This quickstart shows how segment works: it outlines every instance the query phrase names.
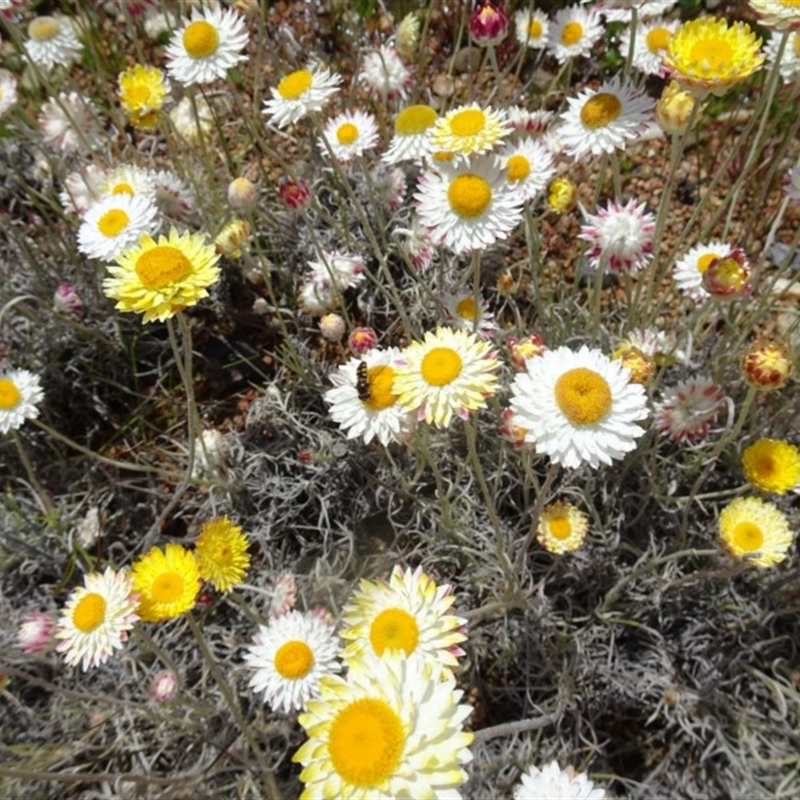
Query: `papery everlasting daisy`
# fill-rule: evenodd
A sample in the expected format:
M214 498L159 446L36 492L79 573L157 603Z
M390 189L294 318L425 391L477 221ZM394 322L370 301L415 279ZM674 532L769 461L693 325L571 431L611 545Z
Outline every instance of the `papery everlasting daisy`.
M193 607L201 585L199 569L194 554L177 544L167 543L163 551L156 546L136 560L132 566L133 588L140 596L137 610L140 617L146 622L157 622L179 616Z
M542 510L537 527L537 539L550 553L561 554L575 550L582 544L588 529L588 520L585 514L571 504L562 502L549 505Z
M794 445L784 440L761 438L745 449L742 458L742 466L746 480L756 488L764 492L783 494L787 491L796 487L800 481L800 450Z
M702 274L701 279L702 287L712 296L728 300L740 298L750 294L752 290L752 284L750 283L751 269L743 248L733 248L723 256L710 262L707 268Z
M217 280L221 270L216 266L219 256L207 243L204 234L186 232L180 236L173 227L167 237L160 235L157 242L148 234L141 238L139 245L116 257L117 264L106 266L110 276L103 281L103 290L107 296L118 301L116 305L117 310L143 313L143 322L163 321L208 295L207 288Z
M648 416L645 392L641 385L630 383L630 372L619 363L610 359L599 351L584 346L575 353L565 346L546 351L539 357L526 360L526 371L517 375L512 385L513 394L509 405L516 412L512 423L529 431L528 440L536 446L537 452L547 454L553 462L569 468L576 468L587 462L594 469L601 463L610 464L636 447L636 440L645 432L637 423Z
M39 415L39 405L44 397L39 376L22 369L16 370L0 371L0 434L5 434L12 430L16 430L28 419L36 419Z
M758 15L762 23L779 31L800 29L800 2L796 0L750 0L750 5Z
M421 223L430 229L431 239L457 253L481 249L508 235L521 219L524 194L509 184L505 172L489 157L470 160L457 167L442 164L436 171L430 170L420 177L416 199L419 205L417 211Z
M664 132L673 135L685 133L692 119L693 113L697 100L690 92L686 91L678 81L670 80L664 88L660 97L656 103L655 114L657 124ZM693 125L697 123L695 118Z
M155 201L162 214L172 220L183 221L197 210L193 193L189 185L174 173L168 170L150 171L149 177L152 182L155 196Z
M585 222L581 227L580 238L591 243L588 255L592 266L598 268L602 265L613 271L637 271L646 265L652 257L652 239L655 228L655 216L645 210L645 203L638 204L632 199L624 206L610 200L606 208L601 208L596 215L585 214Z
M398 393L400 404L417 412L417 419L441 427L448 427L454 415L468 419L469 413L485 406L487 398L496 392L497 376L493 374L499 365L496 353L487 342L466 331L440 327L434 332L428 331L422 342L413 342L401 352L402 361L397 367L393 392Z
M16 105L17 101L17 81L14 75L6 69L0 69L0 117L4 116L8 111Z
M306 708L308 701L319 695L320 680L325 676L340 672L341 665L337 658L339 647L334 627L317 615L291 611L273 618L267 626L262 625L253 637L253 644L249 645L245 660L250 669L255 671L248 684L255 692L264 692L264 701L274 709L286 714Z
M137 243L142 235L155 233L157 228L157 207L146 197L121 194L108 197L93 205L87 212L77 234L78 246L79 251L92 258L110 260Z
M503 5L503 0L476 0L476 4L468 24L470 38L477 44L481 46L497 45L504 39L508 31L508 18Z
M421 273L428 269L435 259L437 254L431 238L430 232L421 222L418 216L414 216L410 228L396 228L392 233L398 238L399 250L407 259L413 269Z
M506 178L511 186L521 192L526 200L532 199L544 191L552 178L555 174L556 170L552 151L540 141L529 137L523 137L516 142L507 146L499 154L500 163L506 171Z
M165 80L164 73L158 68L137 63L119 74L118 81L120 103L125 114L133 125L144 130L154 130L159 114L169 94L169 85Z
M487 301L481 297L477 305L474 293L470 290L463 290L455 293L444 295L441 299L445 312L448 325L478 334L484 338L490 337L498 328L493 315L489 310Z
M711 93L721 96L733 85L744 80L759 69L765 60L760 51L761 41L744 22L729 23L723 18L700 18L685 22L678 27L668 42L665 63L672 72L672 76L698 97Z
M97 112L92 102L75 92L62 92L55 98L51 98L42 105L38 121L43 140L55 148L64 152L84 151L93 149L99 146L101 139Z
M155 200L155 186L150 173L146 170L130 164L123 164L109 171L98 184L100 195L138 197L142 197L149 201Z
M417 161L430 154L431 150L431 144L428 132L438 118L437 112L431 107L427 105L413 105L405 108L396 115L394 126L394 135L387 150L382 157L383 162L395 164L405 161Z
M779 62L779 70L784 83L792 82L800 77L800 31L790 33ZM768 64L772 65L776 63L782 36L774 34L764 46L764 53Z
M359 111L341 113L327 122L319 142L320 152L324 158L328 158L331 153L340 163L348 163L376 146L379 136L374 115Z
M483 109L477 104L457 107L435 121L429 132L432 149L465 156L484 153L492 149L510 133L511 129L506 119L505 112L493 110L490 106Z
M681 259L677 261L673 269L673 276L678 288L696 302L701 301L709 297L709 293L703 287L702 276L712 262L723 257L731 251L731 246L720 240L713 240L706 244L699 244L690 249Z
M578 5L573 5L556 12L549 29L548 47L560 64L571 58L589 55L593 46L603 36L603 27L599 15Z
M218 78L224 78L228 70L247 57L240 51L247 45L248 39L244 18L232 9L222 9L215 3L209 3L203 8L193 7L190 20L184 20L181 28L175 32L166 49L167 67L171 77L185 86L210 82Z
M391 211L395 211L403 207L407 189L407 181L406 174L401 168L377 163L369 172L369 182L359 185L359 192L366 204L376 199Z
M558 762L554 761L541 768L532 765L521 777L521 781L514 789L514 800L603 800L606 796L604 788L597 787L590 781L585 773L576 774L575 770L570 766L561 771Z
M341 291L356 286L365 280L363 257L346 253L322 251L320 260L308 262L309 271L306 278L317 284L331 284Z
M242 529L226 517L220 517L211 520L203 525L199 536L195 544L195 555L201 578L211 583L218 591L225 593L243 581L250 564L250 558L247 552L249 542Z
M312 112L321 110L326 103L338 90L341 80L339 76L332 73L326 68L317 65L290 73L281 80L277 88L271 88L272 99L265 102L263 111L269 116L269 122L280 128L284 128L299 121Z
M25 47L32 63L41 68L48 71L57 65L68 66L76 60L80 54L81 46L70 19L64 17L50 16L42 16L34 19L28 25L28 34L29 38L25 43Z
M516 40L523 46L536 49L542 49L547 46L549 27L548 17L540 10L522 9L514 15Z
M667 43L678 26L678 21L659 20L639 22L636 29L632 64L635 68L648 75L663 75L665 71L663 60L666 53ZM620 42L620 54L625 58L629 52L631 40L631 30L627 29L621 33Z
M50 614L38 611L34 611L26 614L17 632L17 645L27 656L45 652L53 647L53 635L56 623Z
M762 336L745 349L741 363L742 375L749 386L760 391L771 391L783 388L789 380L794 370L794 359L788 345L782 340Z
M346 680L337 676L324 677L320 683L320 698L307 702L308 711L297 718L309 737L292 758L304 766L300 779L306 785L301 797L305 800L324 797L355 798L362 800L393 800L400 797L461 799L458 787L468 779L463 765L472 758L469 748L474 734L463 731L463 723L472 711L469 705L459 703L463 692L457 688L453 676L423 659L393 651L380 658L370 654L351 663Z
M754 497L743 497L734 500L724 508L719 517L719 531L721 544L731 555L761 568L767 568L784 560L794 538L786 516L773 504Z
M65 655L65 662L70 665L81 663L83 672L106 662L114 649L120 649L137 619L137 600L133 592L131 576L124 570L115 571L109 567L102 573L89 573L84 578L84 586L77 589L71 594L59 619L55 636L60 642L56 649Z
M395 362L400 352L395 348L381 350L372 348L360 359L351 359L337 369L330 378L335 387L327 390L323 396L330 407L329 412L333 420L339 424L346 433L348 439L361 437L366 444L376 438L386 447L391 441L400 442L406 440L413 426L413 415L398 402L398 396L393 389L396 372Z
M576 97L568 99L568 109L561 116L562 123L558 128L558 135L563 144L564 151L578 160L589 154L598 155L624 148L627 142L641 136L653 120L654 103L643 91L622 83L620 77L616 76L609 81L604 82L597 90L585 90Z
M412 77L408 68L402 61L394 48L384 44L364 57L362 68L357 79L369 89L370 93L384 102L394 99L404 99L412 82Z
M679 443L683 441L693 442L708 436L710 428L723 406L725 397L720 387L709 379L700 377L681 381L675 387L665 390L662 401L655 404L655 426L674 441Z

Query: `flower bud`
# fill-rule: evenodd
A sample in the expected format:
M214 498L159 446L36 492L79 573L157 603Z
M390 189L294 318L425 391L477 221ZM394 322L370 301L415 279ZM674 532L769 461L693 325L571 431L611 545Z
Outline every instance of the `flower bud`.
M793 365L790 355L788 346L780 340L761 337L745 351L742 360L742 368L743 376L748 385L758 390L767 391L780 389L787 383L793 372Z
M292 210L301 210L307 206L310 199L310 190L306 182L302 180L294 181L285 176L279 182L278 190L280 198L286 207Z
M517 371L524 371L526 362L528 359L541 356L547 349L543 342L542 337L536 331L519 339L515 337L511 336L507 338L506 342L513 365Z
M346 329L346 325L344 320L341 315L334 313L327 313L319 321L320 332L324 338L330 341L340 341L344 334Z
M495 45L504 39L507 34L509 21L502 2L495 0L479 0L469 22L470 36L475 43L482 46Z
M693 95L684 89L678 82L673 80L666 85L656 105L655 114L657 123L666 134L681 134L687 129L695 99Z
M375 331L370 327L357 327L352 330L348 337L348 347L353 354L362 355L375 347L377 343L377 336Z
M239 177L230 182L227 193L229 204L234 208L248 208L254 204L258 195L258 187L245 177Z
M551 210L561 214L567 212L575 206L577 192L575 184L568 177L562 176L554 179L550 184L548 191L548 204Z
M647 354L637 347L629 344L623 344L613 353L613 360L621 361L622 365L630 370L631 374L629 382L634 384L647 385L650 381L655 371L656 361L653 357Z
M58 313L70 314L78 318L83 317L86 311L85 306L73 285L65 281L58 286L54 294L53 301L54 310Z
M736 248L725 256L712 261L701 277L703 288L713 296L723 298L733 299L749 295L752 289L749 279L751 271L743 250L740 248Z

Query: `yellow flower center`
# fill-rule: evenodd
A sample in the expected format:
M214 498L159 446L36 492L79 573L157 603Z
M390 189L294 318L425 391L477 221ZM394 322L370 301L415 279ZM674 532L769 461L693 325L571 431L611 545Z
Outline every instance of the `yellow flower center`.
M484 129L486 121L484 113L479 109L465 109L455 114L450 121L450 128L453 134L457 136L469 136L477 134Z
M305 642L297 640L291 640L282 645L277 651L274 658L274 665L277 672L284 678L288 680L297 680L305 677L314 665L315 661L312 650Z
M280 82L277 91L281 98L285 100L296 100L306 92L311 87L313 78L312 74L307 70L298 70L284 77Z
M0 409L5 410L9 410L15 408L21 400L21 394L19 390L12 380L8 378L0 378Z
M800 33L796 32L792 36L792 43L795 55L800 59Z
M97 226L100 233L107 237L116 237L128 226L130 219L127 213L121 209L111 209L101 216L98 221Z
M462 318L466 320L474 321L476 314L476 305L474 299L468 297L461 300L456 306L456 313Z
M508 159L506 163L507 176L508 182L516 182L525 180L529 175L531 171L531 166L529 161L523 154L515 154Z
M534 19L529 23L528 34L530 39L536 39L540 37L542 33L542 26L539 20Z
M43 16L32 20L28 27L28 33L31 39L38 42L44 42L52 39L60 32L61 28L59 20L50 16Z
M140 107L145 105L150 101L152 94L151 87L144 83L139 82L128 84L125 88L125 100L129 106Z
M732 258L726 258L715 262L712 268L713 272L714 282L724 288L739 291L747 281L748 273L736 259Z
M219 44L219 34L216 28L210 23L204 20L196 20L188 25L183 35L183 46L189 56L196 59L206 58L212 55L217 51Z
M374 651L379 656L383 654L385 650L402 650L409 656L416 648L419 637L419 629L413 616L404 610L396 608L389 608L377 615L371 625L369 637Z
M720 255L715 253L706 253L697 260L697 270L700 275L704 274L712 263L720 258Z
M120 182L115 185L112 189L111 194L116 195L126 194L130 196L134 196L135 192L133 188L129 183L125 182Z
M555 538L561 540L568 538L573 530L569 520L566 516L556 516L549 521L549 527L551 535Z
M334 769L345 782L357 787L373 787L381 784L394 773L401 758L405 743L403 724L395 711L383 699L365 698L353 702L340 712L331 725L328 741L328 750Z
M88 593L79 600L74 609L72 615L72 620L75 627L83 633L89 633L97 628L104 620L106 608L106 601L104 597L97 593Z
M760 453L755 460L753 467L756 474L763 479L770 479L775 476L779 469L779 465L771 453Z
M177 248L166 245L160 245L144 252L138 257L135 267L135 272L146 289L158 291L171 284L176 283L188 277L192 272L192 262Z
M447 162L452 161L454 154L449 151L440 151L438 152L434 152L431 156L434 161L441 162Z
M611 93L598 93L586 101L580 112L580 119L584 126L590 129L595 129L606 126L619 117L622 110L622 103L616 95Z
M800 8L800 0L777 0L782 5L791 8Z
M448 201L452 210L461 217L471 219L481 216L490 205L492 198L492 190L490 185L485 179L473 174L464 174L456 177L451 183L447 192Z
M437 114L435 110L427 105L412 105L402 110L396 117L394 129L396 134L401 136L421 134L433 125L437 118Z
M460 355L451 348L443 347L437 347L431 349L423 358L421 364L421 375L424 381L432 386L444 386L450 383L460 375L463 364Z
M669 29L662 27L657 27L648 32L646 39L647 46L650 52L657 55L666 49L668 41L672 34Z
M153 581L149 593L152 600L157 603L161 603L165 604L172 603L180 599L184 591L184 579L180 573L173 571L160 573Z
M722 38L716 37L698 40L692 47L690 53L690 58L694 67L704 74L718 73L724 71L731 62L733 57L733 51L730 45Z
M590 369L581 367L567 371L557 379L555 390L555 399L560 410L574 426L591 426L603 419L612 406L612 395L609 385L601 375Z
M395 371L392 367L384 365L371 367L367 370L370 398L363 403L370 409L377 411L390 407L396 403L398 396L393 391Z
M561 37L562 45L569 46L577 44L581 39L583 35L583 27L578 21L571 21L566 24L562 30Z
M336 137L340 145L351 145L358 139L358 127L352 123L348 122L340 125L336 132Z
M743 550L748 552L757 551L761 548L764 540L763 532L755 523L748 521L743 521L736 525L733 534L733 539L737 546Z

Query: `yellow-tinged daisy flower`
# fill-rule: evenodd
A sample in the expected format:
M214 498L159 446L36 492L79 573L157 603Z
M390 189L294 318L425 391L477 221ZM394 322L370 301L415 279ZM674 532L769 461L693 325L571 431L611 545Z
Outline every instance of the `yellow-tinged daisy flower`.
M415 653L431 663L450 668L458 665L457 657L464 654L458 645L466 639L463 629L467 621L450 613L455 598L449 585L438 586L420 567L414 570L396 565L388 582L363 580L343 610L341 636L347 644L342 653L343 659L349 664L368 653L379 657L392 650L401 651L408 656Z
M540 516L537 531L537 540L551 553L560 554L575 550L582 544L588 529L588 520L585 514L571 504L560 502L549 505L544 508Z
M264 692L264 699L273 709L287 713L304 709L309 700L318 696L320 681L324 676L340 672L341 665L337 658L339 647L334 627L318 614L290 611L272 619L268 626L260 626L244 658L249 667L255 671L248 684L255 692Z
M137 64L119 73L118 79L119 95L122 108L131 123L136 127L146 130L154 130L165 100L169 94L169 87L161 70L155 67Z
M437 119L431 128L429 134L433 151L448 152L465 156L484 153L492 149L510 134L511 128L506 119L505 112L493 110L490 106L483 109L476 104L454 108L443 117Z
M272 99L264 103L263 112L269 116L269 122L281 129L299 121L312 112L319 111L338 90L342 79L325 68L317 65L290 73L281 80L277 88L271 88Z
M158 226L157 219L158 209L150 198L137 195L118 194L106 197L88 210L78 231L77 238L79 251L92 258L110 260L138 243L142 235L155 233Z
M62 16L41 16L32 20L28 26L28 34L29 38L25 43L25 47L33 64L48 71L57 65L69 66L77 59L80 53L81 46L70 19Z
M744 80L759 69L765 60L760 51L761 41L745 23L738 22L730 24L723 18L701 18L682 23L668 41L665 63L672 72L672 76L699 98L711 93L720 96L731 86Z
M143 313L143 321L165 320L184 308L193 305L208 295L207 288L217 280L221 270L215 266L220 257L201 234L186 232L180 235L173 227L167 237L161 235L157 242L149 235L142 236L139 245L116 257L117 265L108 265L107 269L111 276L103 281L103 289L107 296L118 301L116 305L117 310Z
M549 27L548 47L559 63L563 64L571 58L590 55L593 46L603 35L603 26L599 15L595 12L576 5L572 5L557 11Z
M750 0L750 5L758 15L762 23L777 30L800 30L800 0Z
M82 662L83 671L106 662L114 649L120 648L138 617L136 611L137 599L133 592L131 576L125 570L114 571L108 566L104 573L89 573L84 578L84 586L72 591L58 622L55 637L60 640L56 650L65 654L66 664L75 665Z
M400 797L461 799L458 787L468 779L463 765L472 758L469 747L473 739L473 733L463 731L463 723L472 711L468 705L459 703L463 693L457 689L452 675L424 659L394 651L379 658L371 653L351 663L346 681L338 676L323 677L320 684L320 698L309 702L307 712L297 717L309 737L292 758L304 766L300 778L306 785L300 798L357 798L361 800L393 800Z
M526 372L517 374L512 385L513 395L509 404L515 413L511 423L529 431L527 440L535 445L537 452L549 455L552 461L569 468L576 468L587 462L594 469L601 463L610 464L636 447L636 439L645 432L636 422L647 418L646 396L642 385L630 383L630 371L600 352L584 346L576 353L563 346L526 361Z
M417 410L417 419L441 427L447 427L454 415L467 419L470 412L484 407L487 399L496 393L497 376L493 374L499 365L497 354L486 341L467 331L440 327L434 332L426 332L423 342L413 342L403 350L397 367L393 391L398 395L400 404L411 410Z
M0 371L0 434L5 434L12 430L16 430L28 419L36 419L39 414L39 403L43 400L40 378L27 370L10 370L6 372Z
M762 438L745 449L742 458L742 464L745 477L750 484L761 491L782 494L798 485L800 481L800 452L797 447L784 440L777 440Z
M132 564L133 588L140 596L137 612L143 620L149 622L157 622L179 616L192 608L201 585L199 569L194 554L177 544L168 543L163 551L156 546L149 551Z
M532 199L544 191L556 171L553 153L542 141L526 136L507 146L500 152L499 157L501 163L506 172L506 178L510 185L520 191L526 200Z
M571 766L567 766L564 770L560 769L557 762L553 761L542 768L532 766L521 777L520 783L515 787L513 796L514 800L580 800L603 800L606 796L605 790L601 787L596 787L584 772L577 774Z
M395 164L405 161L417 161L429 155L431 151L431 143L428 133L438 118L437 112L431 107L427 105L413 105L405 108L396 115L394 126L394 135L387 150L381 159L386 163Z
M348 163L368 150L374 148L378 141L378 129L373 115L360 111L341 113L327 122L319 142L320 153L327 159L332 151L334 157L341 163Z
M574 207L576 203L577 188L574 182L566 176L559 176L554 179L548 188L548 206L555 212L561 214L565 213Z
M773 504L754 497L745 497L733 500L721 513L719 519L719 529L721 545L734 557L745 560L761 568L766 568L784 560L793 541L793 536L786 516Z
M212 584L219 591L225 593L243 581L250 564L250 558L247 552L249 542L242 529L226 517L218 517L204 524L195 545L195 556L201 577Z
M516 40L522 45L534 49L542 49L547 46L549 27L548 17L541 11L524 9L516 12L514 19Z
M213 1L202 8L193 7L190 20L184 20L182 26L172 37L166 49L168 71L173 79L184 85L208 83L218 78L224 78L228 70L247 57L240 51L247 45L248 39L244 18L232 9L222 9Z

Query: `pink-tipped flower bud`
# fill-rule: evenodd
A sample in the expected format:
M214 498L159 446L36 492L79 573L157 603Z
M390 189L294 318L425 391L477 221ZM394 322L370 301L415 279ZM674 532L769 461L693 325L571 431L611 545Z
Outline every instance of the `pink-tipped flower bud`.
M348 347L353 354L362 355L375 347L377 343L377 333L370 327L357 327L352 330L348 337Z
M53 299L54 310L58 313L65 313L80 318L84 316L86 311L85 306L73 285L65 281L60 284L55 291Z
M294 181L285 176L279 181L278 191L281 200L287 208L297 211L301 210L307 206L310 200L310 190L306 182L302 180Z
M538 357L544 354L547 350L542 338L537 332L533 332L528 335L518 339L512 336L508 337L506 342L513 365L518 371L524 371L526 362L530 358Z
M151 698L158 703L165 703L172 699L177 693L178 683L177 678L174 672L170 670L161 670L153 678L151 686Z
M17 636L18 644L21 650L28 655L32 655L44 652L52 648L53 644L53 633L55 626L55 620L47 613L37 611L26 614L18 630Z
M504 39L508 32L509 20L502 3L495 0L479 0L469 22L470 36L475 43L482 46L495 45Z

